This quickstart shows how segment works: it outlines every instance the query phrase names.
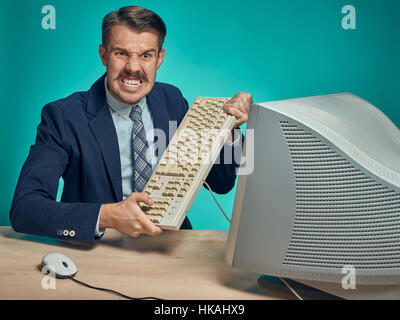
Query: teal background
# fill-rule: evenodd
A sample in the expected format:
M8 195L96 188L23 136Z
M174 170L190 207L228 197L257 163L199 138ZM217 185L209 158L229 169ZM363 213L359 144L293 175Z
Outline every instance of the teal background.
M400 1L396 0L335 0L226 1L206 0L200 1L170 0L144 1L96 0L84 1L48 0L44 1L24 0L15 1L3 0L0 5L2 26L0 33L2 48L0 55L1 78L0 87L1 100L0 135L1 142L0 225L9 225L8 215L19 172L34 141L42 107L49 102L66 96L76 91L87 90L105 71L98 54L98 46L101 41L101 21L105 14L126 5L140 5L156 11L167 24L166 58L158 74L158 80L178 86L190 104L196 96L232 96L239 91L252 93L254 102L258 102L340 92L351 92L369 101L383 111L399 128L400 124L399 102L400 98L400 56L399 31ZM194 228L227 230L229 226L207 190L202 189L188 213ZM356 8L357 30L343 30L341 8L349 3ZM56 30L43 30L41 9L46 3L56 7ZM232 190L228 195L216 195L222 206L230 216L236 190Z

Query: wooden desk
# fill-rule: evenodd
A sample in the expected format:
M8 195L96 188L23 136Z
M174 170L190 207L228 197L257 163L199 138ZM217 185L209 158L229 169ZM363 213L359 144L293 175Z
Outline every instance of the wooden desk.
M76 278L89 284L115 290L133 297L153 296L165 299L289 299L293 297L262 289L257 283L258 274L230 267L225 261L225 248L228 231L203 231L199 230L165 231L159 236L142 236L138 238L130 238L110 229L106 231L104 238L96 245L80 245L49 238L16 233L9 227L0 227L0 299L122 299L115 295L83 287L67 279L56 279L56 289L43 289L41 284L44 276L40 271L41 258L48 252L57 252L65 254L73 260L78 270Z

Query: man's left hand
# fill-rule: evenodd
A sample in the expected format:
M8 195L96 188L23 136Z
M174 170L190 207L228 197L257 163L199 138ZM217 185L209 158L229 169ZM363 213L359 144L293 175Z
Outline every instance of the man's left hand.
M250 107L250 106L253 102L251 94L242 92L239 92L233 97L229 100L228 100L224 106L224 110L229 114L235 116L237 120L235 124L234 128L237 128L242 124L248 121L248 115Z

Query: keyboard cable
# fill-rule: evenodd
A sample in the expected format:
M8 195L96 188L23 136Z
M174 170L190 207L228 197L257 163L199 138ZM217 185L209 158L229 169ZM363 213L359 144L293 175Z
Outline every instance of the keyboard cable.
M204 184L210 192L214 200L225 217L228 221L230 224L231 222L231 221L222 208L218 202L211 188L207 182L205 181L204 180Z

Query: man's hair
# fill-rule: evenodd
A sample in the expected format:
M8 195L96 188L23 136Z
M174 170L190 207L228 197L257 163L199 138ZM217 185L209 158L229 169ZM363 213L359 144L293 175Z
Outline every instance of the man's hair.
M131 30L137 32L150 31L156 31L159 36L159 49L161 50L166 34L166 27L164 22L157 14L150 10L142 7L136 6L126 6L121 8L117 11L113 11L109 13L103 18L102 27L102 44L106 47L109 39L109 35L112 27L116 25L124 25L128 26Z

